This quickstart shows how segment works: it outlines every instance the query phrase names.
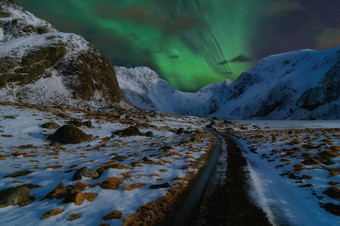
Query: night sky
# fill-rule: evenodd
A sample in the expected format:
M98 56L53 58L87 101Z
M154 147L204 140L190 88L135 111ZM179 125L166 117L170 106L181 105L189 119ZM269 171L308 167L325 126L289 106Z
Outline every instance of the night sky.
M239 74L253 66L257 60L269 55L301 49L327 49L333 47L340 46L340 0L191 0L16 0L26 9L53 24L60 31L71 32L81 35L99 47L103 53L109 57L114 65L130 67L141 66L149 66L178 89L185 91L194 91L205 85L227 79L236 79Z

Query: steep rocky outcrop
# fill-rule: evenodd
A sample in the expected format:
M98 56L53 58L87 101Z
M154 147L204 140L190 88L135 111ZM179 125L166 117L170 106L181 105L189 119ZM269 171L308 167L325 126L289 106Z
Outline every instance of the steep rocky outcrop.
M114 103L119 103L122 99L122 95L116 79L115 71L109 59L100 53L97 48L78 35L59 32L45 21L37 18L30 13L25 11L12 0L6 0L1 2L0 9L0 95L1 101L23 102L46 105L60 105L97 108L102 107L109 107Z

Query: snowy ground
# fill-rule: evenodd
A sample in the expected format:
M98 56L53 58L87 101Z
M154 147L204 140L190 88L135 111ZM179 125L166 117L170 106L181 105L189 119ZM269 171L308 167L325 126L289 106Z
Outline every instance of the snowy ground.
M209 151L213 145L212 135L201 130L209 121L194 117L170 116L159 113L122 115L117 113L97 115L85 112L76 112L69 110L46 108L46 111L37 108L1 105L0 110L0 190L24 184L37 185L29 190L35 201L21 207L15 206L0 208L0 225L98 225L102 223L107 223L111 225L123 225L124 218L133 214L142 206L167 194L170 189L180 185L178 181L190 174L196 173L204 161L197 161ZM80 127L85 133L93 135L94 139L85 143L64 145L47 141L46 137L54 133L56 129L42 129L41 124L48 122L55 122L61 126L74 118L92 122L94 128ZM87 183L86 188L79 193L90 194L91 198L85 198L81 204L69 203L62 203L64 199L42 199L62 182L65 188L73 189L78 182ZM101 168L105 169L98 179L83 178L77 181L72 180L75 171L83 167L87 167L94 170ZM149 131L153 132L153 137L139 136L121 137L117 136L111 137L112 132L126 128L132 125L138 127L143 134ZM57 215L40 220L43 214L58 207L63 211ZM119 219L103 220L104 216L116 210L123 214ZM115 177L117 188L104 188L100 185L111 180ZM5 177L11 174L24 170L31 170L29 174L16 177ZM184 132L179 134L175 132L179 128L183 128ZM72 221L68 220L73 213L76 219Z
M265 124L259 125L256 122L243 125L236 124L231 122L227 123L217 123L216 128L221 131L225 131L234 135L234 139L244 151L244 155L248 160L251 182L253 187L252 196L255 200L265 211L268 215L272 223L278 225L340 225L340 219L338 210L340 203L339 198L340 190L339 186L340 182L340 129L322 128L324 129L285 129L270 130L270 124L267 120L266 130L256 130ZM337 124L327 122L320 127L336 126ZM282 128L283 122L278 122L272 126ZM303 128L309 123L301 123L299 125ZM321 122L313 123L311 122L314 126ZM291 124L294 127L299 126Z

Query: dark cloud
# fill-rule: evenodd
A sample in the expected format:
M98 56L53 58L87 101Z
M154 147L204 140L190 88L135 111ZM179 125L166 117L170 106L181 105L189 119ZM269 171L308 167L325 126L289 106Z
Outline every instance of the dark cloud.
M252 59L246 56L241 54L241 55L238 56L230 60L230 62L241 62L239 63L244 62L250 62Z
M302 9L300 2L296 1L280 1L282 0L273 2L270 4L265 8L265 12L266 14L271 16L274 15L278 15L284 13L288 11L298 10Z
M166 22L164 25L163 30L166 36L167 35L174 35L183 33L191 31L196 29L200 29L206 26L206 25L205 21L198 17L187 15L178 16L175 20Z
M316 39L316 49L322 49L320 50L328 49L334 47L340 46L340 28L331 28L324 30Z
M117 20L130 21L137 24L145 24L156 25L161 24L163 19L153 11L151 7L144 4L138 4L136 3L125 5L113 2L95 2L94 12L97 16L108 19Z
M168 57L171 59L179 59L181 57L177 55L172 55Z
M240 55L236 57L229 60L225 60L218 63L218 65L225 65L229 63L229 62L234 63L241 63L248 62L252 61L252 59L242 54L240 54Z

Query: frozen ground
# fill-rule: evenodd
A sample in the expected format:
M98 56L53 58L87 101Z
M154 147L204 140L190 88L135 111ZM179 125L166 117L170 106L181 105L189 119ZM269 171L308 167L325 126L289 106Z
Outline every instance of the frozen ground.
M340 130L336 128L339 122L321 122L315 121L298 123L286 121L279 121L272 124L268 121L252 123L242 121L243 125L232 123L218 123L214 126L219 130L233 134L234 139L244 151L244 155L248 160L248 166L252 188L252 196L268 215L272 223L276 225L340 225L339 209L340 159ZM321 127L320 129L282 129L286 127L290 128ZM271 128L281 128L274 130L268 130ZM266 128L266 130L259 130L259 128Z
M243 124L247 127L247 129L253 130L256 129L266 130L273 129L304 129L308 128L312 129L321 128L340 128L340 120L243 120L239 121L235 121L235 122Z
M135 214L138 208L167 194L168 191L178 186L183 186L180 182L188 175L195 174L204 162L200 158L208 152L214 144L211 135L201 130L208 122L197 117L167 116L156 113L141 115L112 113L107 115L94 114L89 112L75 112L70 110L49 108L43 109L12 106L0 106L0 190L25 184L37 185L29 191L35 200L23 207L15 206L0 208L0 225L98 225L102 223L108 223L112 225L122 225L125 217ZM54 133L56 129L42 129L41 124L48 122L54 122L60 125L66 124L73 119L92 122L93 128L79 127L82 131L93 136L94 140L79 144L70 144L64 145L47 141L46 137ZM92 198L86 198L80 204L75 202L63 203L63 199L42 199L51 192L61 183L68 189L74 188L79 181L87 184L84 190L79 193L92 194ZM98 179L85 178L77 181L72 180L75 171L83 167L87 167L94 170L105 169ZM113 132L127 128L132 125L138 127L142 135L125 137L111 136ZM103 220L104 216L115 210L120 211L123 216L117 219ZM63 211L57 215L40 220L43 214L58 207ZM12 177L5 177L11 174L25 170L33 171L27 175ZM108 188L102 185L113 179L117 183ZM67 220L73 214L77 214L78 218L73 221ZM143 136L148 131L153 133L152 137ZM176 133L178 128L183 128L183 132Z

